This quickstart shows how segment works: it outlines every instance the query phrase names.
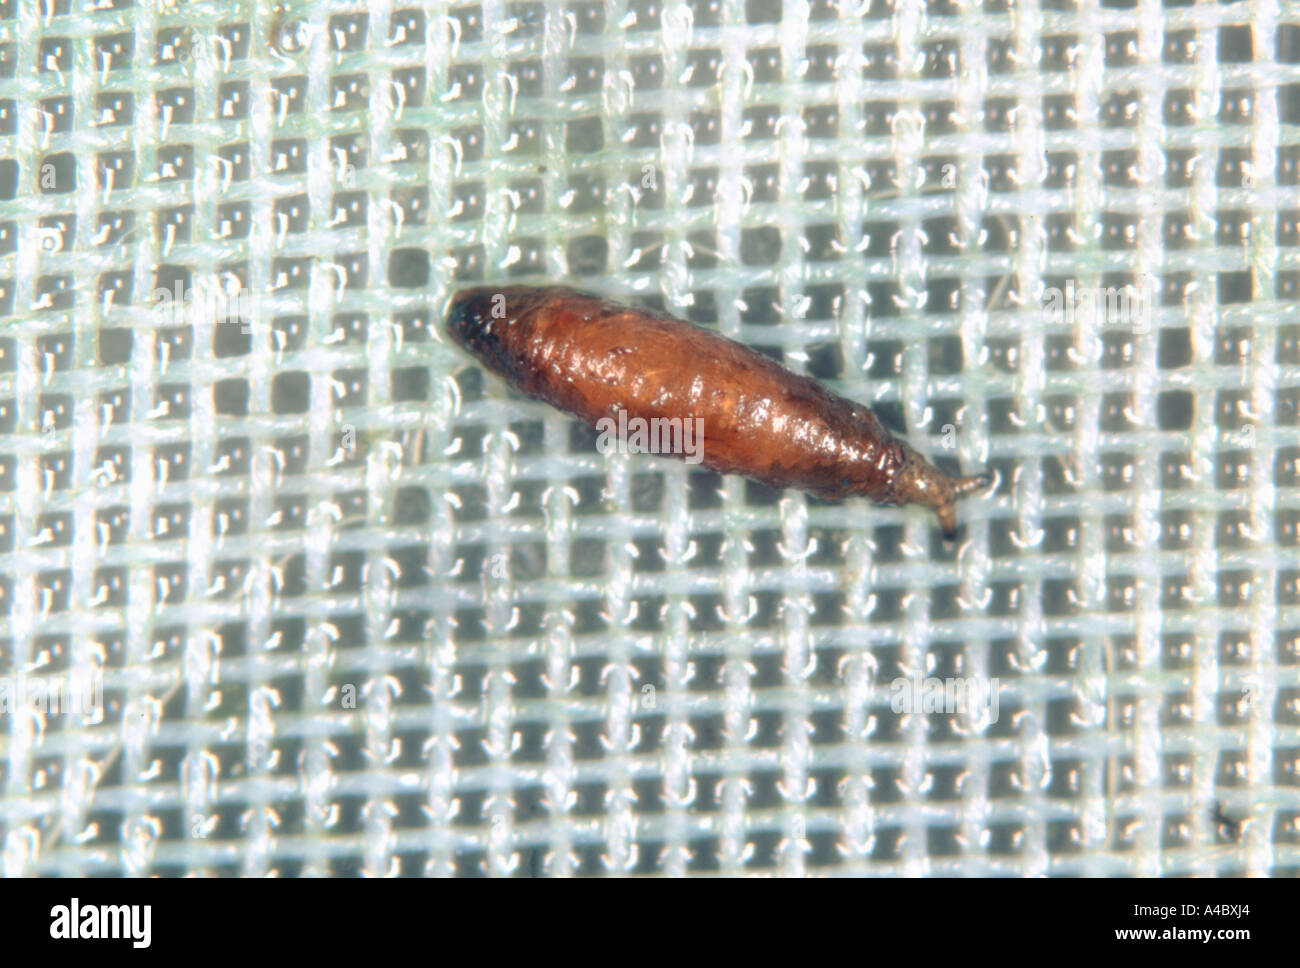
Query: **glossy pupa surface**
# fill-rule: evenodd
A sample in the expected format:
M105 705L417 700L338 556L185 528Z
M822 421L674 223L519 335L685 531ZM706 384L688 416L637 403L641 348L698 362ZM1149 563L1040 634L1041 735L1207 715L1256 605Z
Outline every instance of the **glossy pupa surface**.
M460 291L452 298L446 325L453 339L518 390L572 414L597 428L603 420L697 421L702 429L701 464L718 472L740 474L778 488L796 487L830 500L862 495L882 505L919 504L934 510L946 535L956 532L955 501L987 484L984 476L950 477L887 431L867 406L834 394L809 377L793 373L751 348L662 313L630 307L563 287L487 286Z

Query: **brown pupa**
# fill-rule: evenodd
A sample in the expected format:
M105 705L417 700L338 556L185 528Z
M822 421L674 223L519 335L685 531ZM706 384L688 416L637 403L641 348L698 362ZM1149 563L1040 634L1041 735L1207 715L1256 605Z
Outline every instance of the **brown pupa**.
M751 348L661 313L618 305L596 296L561 287L489 286L460 291L452 299L446 324L452 338L518 390L568 412L595 427L605 418L689 420L702 417L703 438L699 462L716 472L740 474L778 488L796 487L830 500L862 495L884 505L918 504L934 509L947 536L956 530L955 501L988 483L986 476L949 477L887 432L868 407L833 394L808 377L794 374Z

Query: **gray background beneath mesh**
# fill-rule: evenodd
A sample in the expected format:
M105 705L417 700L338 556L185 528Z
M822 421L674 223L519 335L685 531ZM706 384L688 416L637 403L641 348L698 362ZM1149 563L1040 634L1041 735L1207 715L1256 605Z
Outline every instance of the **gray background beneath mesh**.
M0 862L4 873L339 873L736 872L929 874L1294 873L1300 868L1300 248L1300 4L1282 3L739 2L178 4L0 1L0 673L9 681L102 669L104 714L0 717ZM964 504L960 541L944 545L924 512L818 502L650 458L604 457L566 417L512 396L443 339L440 314L459 284L562 279L661 306L748 343L872 406L950 469L998 471L997 492ZM998 722L892 712L890 684L914 673L1000 681ZM1051 321L1040 308L1046 287L1119 285L1155 279L1150 326ZM242 289L249 306L161 317L154 290Z

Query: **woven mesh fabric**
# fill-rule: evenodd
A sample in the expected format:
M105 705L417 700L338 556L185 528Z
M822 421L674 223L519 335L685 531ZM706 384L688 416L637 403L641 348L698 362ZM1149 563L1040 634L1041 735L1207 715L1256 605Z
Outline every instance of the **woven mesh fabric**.
M89 714L13 705L0 719L0 868L6 874L526 873L1296 874L1300 862L1300 4L975 0L487 2L148 3L143 0L1 0L0 52L0 688L30 701L32 683L100 676L103 703ZM711 325L867 403L950 470L998 472L995 492L962 503L960 540L944 544L926 512L820 502L651 457L606 456L565 416L513 396L444 339L441 312L460 284L567 280ZM996 683L997 715L897 709L898 681ZM1148 294L1138 315L1046 312L1049 295L1132 285Z

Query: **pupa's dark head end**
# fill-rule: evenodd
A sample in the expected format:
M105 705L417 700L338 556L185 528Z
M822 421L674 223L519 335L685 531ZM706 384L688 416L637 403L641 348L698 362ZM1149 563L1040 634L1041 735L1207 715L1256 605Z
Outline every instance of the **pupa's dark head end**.
M445 327L450 336L461 345L471 349L485 337L494 318L495 300L504 297L500 287L476 287L459 291L452 296L446 315Z

